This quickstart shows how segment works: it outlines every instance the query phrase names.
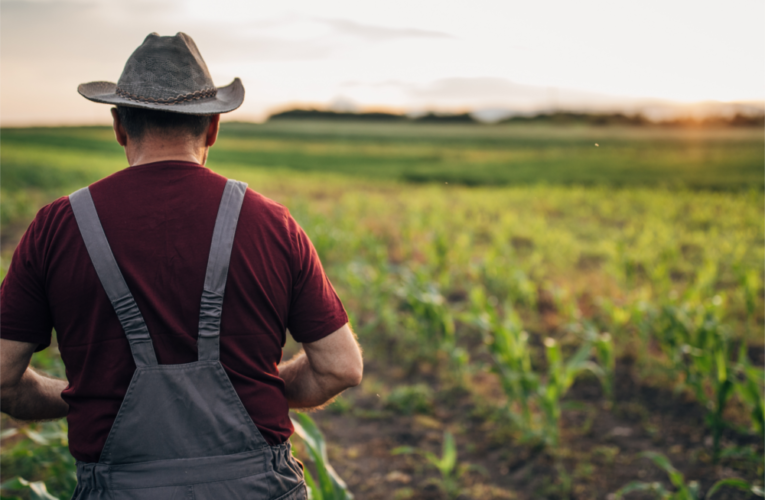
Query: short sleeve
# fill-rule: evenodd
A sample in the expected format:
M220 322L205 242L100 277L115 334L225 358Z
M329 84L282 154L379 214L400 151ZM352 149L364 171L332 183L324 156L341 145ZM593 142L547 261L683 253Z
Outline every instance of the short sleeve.
M48 211L46 206L38 212L37 216L22 237L13 255L7 274L0 287L0 338L17 341L37 344L37 351L43 350L50 345L53 325L46 294L44 272L45 239L42 233Z
M302 343L310 343L321 339L336 331L348 322L348 317L342 304L330 281L324 271L318 255L308 236L292 217L288 216L289 229L291 234L292 258L292 291L288 322L288 329L296 341Z

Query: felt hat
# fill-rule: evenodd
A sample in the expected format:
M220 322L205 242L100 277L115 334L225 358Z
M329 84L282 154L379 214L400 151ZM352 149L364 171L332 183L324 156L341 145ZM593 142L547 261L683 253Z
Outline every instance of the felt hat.
M129 58L117 83L98 81L79 85L78 92L91 101L115 105L152 109L185 114L206 115L230 112L239 107L244 100L244 89L240 79L236 78L227 86L216 88L206 65L193 40L187 34L179 32L174 36L160 36L156 33L151 33Z

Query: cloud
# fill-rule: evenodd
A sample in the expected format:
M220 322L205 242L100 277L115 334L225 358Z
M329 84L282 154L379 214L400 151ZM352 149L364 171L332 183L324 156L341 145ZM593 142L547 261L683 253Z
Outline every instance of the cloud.
M411 88L410 92L413 97L463 102L467 99L473 100L478 99L486 101L514 101L543 100L547 98L548 90L542 87L517 84L502 78L486 77L479 77L475 78L451 78L438 80L427 86Z
M449 34L437 31L425 30L413 28L393 28L357 23L349 20L341 19L316 19L319 21L327 24L333 28L339 34L353 36L371 41L382 41L403 38L456 38Z
M405 38L453 38L446 33L410 28L392 28L364 24L342 19L332 19L310 18L303 16L296 16L285 18L251 22L246 25L223 31L217 26L198 26L195 30L195 39L215 41L211 51L204 51L219 60L258 61L311 60L327 58L346 52L360 43L373 43ZM360 41L349 43L348 38L355 38Z
M419 84L397 80L374 82L347 81L339 85L352 95L362 95L366 90L389 91L397 90L405 101L407 106L413 109L458 110L462 109L485 110L494 114L501 111L504 115L508 112L522 113L568 109L575 110L607 111L614 110L638 110L648 105L663 105L660 101L641 98L633 98L561 87L520 84L503 78L493 77L440 78L429 83Z

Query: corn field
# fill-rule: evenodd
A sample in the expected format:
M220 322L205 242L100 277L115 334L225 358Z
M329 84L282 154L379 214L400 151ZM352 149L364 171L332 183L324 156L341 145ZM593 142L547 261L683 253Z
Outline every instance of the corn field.
M682 188L591 186L466 187L440 183L408 184L315 174L277 174L236 165L216 165L213 151L210 167L286 205L314 242L328 274L345 305L365 353L366 381L312 417L296 413L295 453L305 464L313 499L355 498L604 498L608 495L640 498L745 498L761 495L765 422L763 351L763 277L765 249L762 190L701 191ZM74 487L73 462L66 449L66 425L62 422L23 424L4 418L2 436L3 498L65 498ZM64 181L61 186L30 187L3 194L3 211L12 210L12 223L21 227L45 200L68 192ZM34 365L54 375L64 375L55 347L34 356ZM13 146L13 160L22 165L22 146ZM99 177L102 171L84 169L77 175ZM12 248L3 246L4 268Z

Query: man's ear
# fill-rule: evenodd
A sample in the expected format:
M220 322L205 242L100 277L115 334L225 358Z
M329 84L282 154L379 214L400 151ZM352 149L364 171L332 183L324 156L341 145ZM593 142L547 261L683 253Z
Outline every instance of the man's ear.
M115 134L116 140L121 146L126 147L127 143L128 137L122 125L116 108L111 108L111 112L113 119L113 127Z
M206 141L205 146L210 147L214 145L217 139L219 131L220 125L220 114L216 114L211 116L211 121L206 134Z

